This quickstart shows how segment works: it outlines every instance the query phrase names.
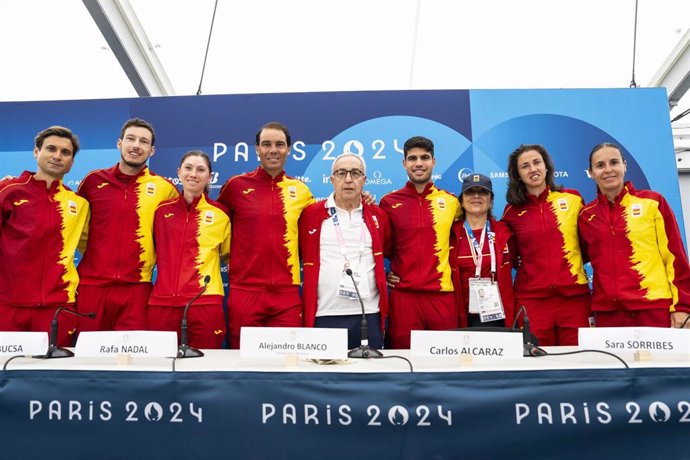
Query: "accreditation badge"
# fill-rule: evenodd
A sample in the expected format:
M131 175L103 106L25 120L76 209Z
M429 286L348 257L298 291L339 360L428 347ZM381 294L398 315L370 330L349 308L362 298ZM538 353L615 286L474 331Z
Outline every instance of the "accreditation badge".
M358 298L355 288L352 282L353 277L357 285L362 300L370 296L368 281L366 276L361 276L361 267L358 265L346 265L341 274L338 290L338 296L354 300ZM352 279L345 271L348 267L352 270Z
M475 314L479 314L481 322L485 322L505 319L505 314L500 295L497 283L488 278L469 278L469 313Z

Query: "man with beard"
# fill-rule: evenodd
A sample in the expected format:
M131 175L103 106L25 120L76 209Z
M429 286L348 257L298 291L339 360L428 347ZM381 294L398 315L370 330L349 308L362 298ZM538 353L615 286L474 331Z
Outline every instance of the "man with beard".
M88 203L63 184L63 177L70 171L79 147L78 138L69 129L59 126L52 126L39 132L35 139L34 157L37 163L36 172L25 171L18 177L0 181L0 331L50 331L52 319L57 307L70 307L74 304L78 278L73 256L88 218L89 208ZM57 346L71 346L76 323L75 316L65 315L57 337Z
M146 328L145 309L151 290L151 279L155 256L152 232L154 212L161 202L178 197L179 193L173 184L166 179L151 172L147 166L147 159L155 153L155 133L150 123L138 118L134 118L127 121L122 128L117 144L121 157L119 163L110 168L93 171L86 176L79 186L77 193L88 200L91 206L91 217L86 250L78 268L80 279L77 302L79 312L96 312L96 319L80 321L79 330L137 330Z
M458 327L458 309L451 277L451 270L449 262L449 243L452 224L459 217L461 210L459 200L453 195L434 186L431 177L435 163L433 142L428 138L417 136L405 141L403 165L406 170L409 180L403 188L384 196L379 205L388 215L392 231L391 271L395 276L391 285L388 334L389 348L405 349L410 347L410 330L444 330Z

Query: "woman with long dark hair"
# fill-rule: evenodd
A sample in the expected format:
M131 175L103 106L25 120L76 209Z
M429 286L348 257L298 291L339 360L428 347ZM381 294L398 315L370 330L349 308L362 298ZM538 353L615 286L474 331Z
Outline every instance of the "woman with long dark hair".
M516 251L519 259L514 286L516 298L516 308L525 307L531 321L531 332L538 338L540 345L577 345L578 327L589 327L590 303L590 293L587 279L584 269L577 228L577 219L584 202L579 192L554 184L555 168L551 157L542 145L520 145L509 157L508 171L509 181L506 206L502 220L508 224L514 233Z

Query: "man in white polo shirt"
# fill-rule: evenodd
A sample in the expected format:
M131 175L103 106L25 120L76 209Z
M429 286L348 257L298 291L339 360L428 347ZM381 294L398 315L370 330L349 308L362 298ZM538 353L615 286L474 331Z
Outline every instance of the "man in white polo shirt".
M362 191L366 178L366 164L360 156L346 152L333 161L331 180L335 191L326 199L312 204L303 211L299 223L300 252L304 267L303 284L304 324L308 327L348 328L348 348L355 348L360 345L361 307L351 279L346 270L351 269L361 295L367 317L369 346L382 349L388 301L383 255L390 242L390 229L387 216L378 206L366 204L362 199Z

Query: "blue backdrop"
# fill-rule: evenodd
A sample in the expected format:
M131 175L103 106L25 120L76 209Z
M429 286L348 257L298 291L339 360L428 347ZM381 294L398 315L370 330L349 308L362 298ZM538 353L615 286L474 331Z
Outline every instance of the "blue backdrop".
M457 194L460 179L471 172L482 172L494 180L496 215L502 212L505 202L507 156L521 143L543 143L555 159L557 182L580 191L587 202L595 197L595 183L586 174L588 155L594 145L607 141L621 145L628 163L628 176L638 188L651 188L665 195L683 228L682 213L665 89L629 89L547 90L454 90L198 96L72 101L0 103L0 153L3 159L0 173L17 175L24 169L34 170L35 162L31 153L35 133L52 124L63 124L79 134L83 148L65 182L75 188L88 170L114 165L119 155L115 147L122 122L135 115L152 122L157 132L156 153L151 159L151 170L175 180L180 156L189 149L203 149L214 160L213 198L228 177L257 167L258 163L254 150L254 136L260 125L273 120L284 122L291 130L294 145L286 167L288 174L302 178L319 198L330 194L330 163L336 155L346 150L363 155L368 165L367 189L377 197L402 186L407 178L401 165L403 141L414 135L425 135L435 140L437 163L434 180L441 187Z

